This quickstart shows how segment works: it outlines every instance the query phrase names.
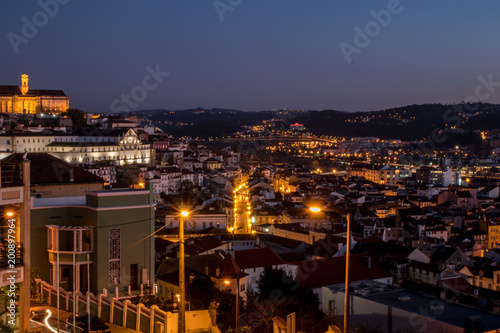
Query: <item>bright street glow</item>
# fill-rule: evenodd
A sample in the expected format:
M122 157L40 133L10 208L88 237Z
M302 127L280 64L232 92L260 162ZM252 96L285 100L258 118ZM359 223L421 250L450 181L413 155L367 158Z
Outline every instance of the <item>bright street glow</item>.
M230 284L230 281L226 280L223 282L227 285Z
M310 207L310 210L313 212L320 212L321 210L321 208L317 207Z
M182 210L181 215L185 217L189 215L189 212L187 211L183 211Z
M14 215L14 213L12 212L7 212L6 215L10 217Z

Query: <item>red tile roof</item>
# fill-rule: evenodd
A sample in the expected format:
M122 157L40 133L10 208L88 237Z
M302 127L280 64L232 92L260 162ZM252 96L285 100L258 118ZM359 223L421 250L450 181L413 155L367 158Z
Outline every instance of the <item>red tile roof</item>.
M31 161L30 166L30 180L32 186L37 185L66 184L83 183L104 183L103 179L79 167L70 164L47 153L27 153L27 159ZM23 153L15 153L3 159L2 162L11 163L21 163L23 159ZM74 179L71 182L71 172Z
M234 279L243 277L249 275L245 273L244 273L237 264L231 255L232 254L228 254L226 258L223 261L220 266L220 275L216 278L225 279Z
M447 279L443 279L442 281L445 286L444 287L458 292L472 294L473 292L473 286L462 277L457 277L455 278Z
M258 248L246 250L235 251L235 260L239 267L243 269L263 267L282 264L286 263L271 249L266 247L264 248Z
M318 288L329 285L337 284L345 282L345 256L316 260L303 261L299 263L294 263L299 265L298 274L298 278L304 286L308 285L312 289ZM384 269L380 263L373 258L362 255L351 255L351 282L365 280L372 280L391 277L392 275ZM367 258L371 259L370 269L367 264Z

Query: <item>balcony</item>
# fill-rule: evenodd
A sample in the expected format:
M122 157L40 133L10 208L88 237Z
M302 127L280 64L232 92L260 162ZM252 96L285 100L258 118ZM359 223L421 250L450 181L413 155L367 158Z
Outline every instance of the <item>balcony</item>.
M93 226L69 226L47 225L48 241L48 248L47 248L49 260L51 262L57 262L57 253L59 253L59 260L63 262L72 262L74 257L76 263L87 262L87 255L89 255L89 260L93 262L94 244Z
M10 254L7 247L3 245L0 245L0 270L11 269L17 267L23 267L23 248L21 243L15 243L14 251L10 250ZM7 242L2 241L2 244L7 244Z
M0 174L0 205L4 205L21 203L23 200L23 194L24 189L22 181L22 164L18 163L1 163Z
M23 186L22 177L22 163L1 163L0 176L1 186L2 188L9 187L14 187Z
M89 254L89 260L92 262L94 259L94 253L92 252L79 253L77 252L65 252L61 251L60 253L59 251L59 261L62 262L72 262L74 257L76 263L82 263L82 262L86 263L87 261L87 254ZM48 251L48 255L50 263L51 262L56 262L57 260L57 251Z
M21 243L15 243L15 248L9 252L8 248L0 244L0 287L4 287L9 285L12 283L16 283L23 282L24 278L23 263L23 248ZM3 245L7 242L2 242Z

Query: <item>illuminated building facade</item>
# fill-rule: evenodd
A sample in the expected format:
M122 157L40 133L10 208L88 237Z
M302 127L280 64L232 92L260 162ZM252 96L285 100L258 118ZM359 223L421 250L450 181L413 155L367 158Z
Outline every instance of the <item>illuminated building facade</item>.
M69 99L62 90L47 90L29 89L29 78L27 74L23 74L21 78L22 85L20 87L13 85L0 85L0 112L8 113L29 114L39 114L43 113L52 114L59 114L66 111L69 107Z
M76 164L95 164L99 162L110 162L113 164L120 165L137 163L142 164L151 164L151 152L150 145L141 142L136 132L132 128L124 131L119 130L115 131L105 132L97 131L86 133L77 133L69 135L61 135L33 133L21 133L0 135L0 157L6 157L13 153L36 152L46 152L69 163Z

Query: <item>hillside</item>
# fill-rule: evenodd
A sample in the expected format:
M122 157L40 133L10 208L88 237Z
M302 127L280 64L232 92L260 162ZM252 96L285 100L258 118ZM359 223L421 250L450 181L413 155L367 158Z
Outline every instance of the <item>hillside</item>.
M187 110L149 110L133 112L145 121L149 121L171 134L178 136L187 136L204 138L226 136L242 130L243 126L260 125L263 121L272 119L279 120L286 126L292 122L298 122L304 124L308 131L317 135L326 135L350 137L357 136L372 136L405 140L414 140L429 137L436 129L445 130L448 135L464 135L473 130L488 130L500 127L500 105L480 103L451 105L435 104L413 105L384 110L364 112L345 112L332 110L296 112L292 111L274 111L246 112L234 110L216 109L208 110L200 108Z

